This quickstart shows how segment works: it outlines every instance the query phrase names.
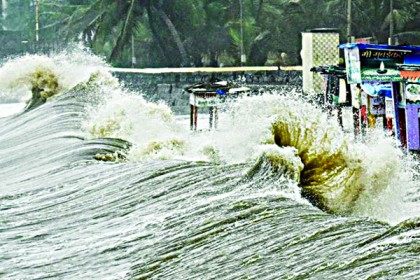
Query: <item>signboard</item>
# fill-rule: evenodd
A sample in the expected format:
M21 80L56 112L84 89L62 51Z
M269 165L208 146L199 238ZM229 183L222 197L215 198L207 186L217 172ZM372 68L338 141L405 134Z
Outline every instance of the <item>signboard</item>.
M345 62L347 66L347 79L348 83L352 84L355 83L360 83L362 82L361 73L361 67L359 53L359 49L356 47L357 48L345 49Z
M416 84L412 83L414 84L407 84L406 87L406 91L405 89L407 103L412 103L410 104L416 103L420 103L420 84Z
M385 68L384 73L381 73L381 71L378 71L379 67L377 68L363 68L361 72L362 79L363 81L372 82L372 81L379 82L398 82L403 81L399 71L395 69Z
M392 98L385 98L385 107L386 111L385 113L387 118L394 118L394 103Z
M385 113L385 98L382 96L377 96L373 97L370 97L370 104L369 108L370 114L375 115L384 115Z
M350 88L352 101L352 105L354 108L359 109L360 107L360 91L356 84L350 84Z
M198 107L213 107L218 106L223 103L224 99L225 98L221 98L219 94L215 93L190 93L190 105L192 105Z
M394 82L398 82L403 81L399 71L396 69L398 64L402 64L406 55L412 52L409 50L381 49L365 48L367 49L360 50L361 75L362 81Z
M398 61L398 63L403 63L404 59L404 56L409 53L411 53L411 51L406 50L402 50L382 49L369 49L369 48L360 51L360 56L362 60L367 59L392 59L396 61Z

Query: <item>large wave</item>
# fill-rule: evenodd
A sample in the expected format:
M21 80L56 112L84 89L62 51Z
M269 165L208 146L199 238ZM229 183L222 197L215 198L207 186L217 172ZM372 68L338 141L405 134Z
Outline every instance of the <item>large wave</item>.
M406 194L417 188L412 176L415 169L413 161L403 154L394 141L377 132L372 132L364 143L355 140L352 135L347 134L322 110L310 104L296 92L280 92L242 98L226 105L221 112L219 130L192 132L187 125L179 122L181 116L175 116L164 102L155 103L146 101L142 95L141 89L137 92L127 90L113 77L104 61L93 55L79 50L49 56L27 55L9 60L0 69L0 91L3 99L28 99L27 110L31 110L58 96L64 95L75 96L84 103L84 117L79 120L83 139L107 138L122 139L131 143L131 149L123 151L109 153L97 152L94 159L109 161L144 161L172 159L192 161L207 161L217 165L227 164L250 163L257 169L262 161L269 162L274 171L284 174L299 183L302 195L312 203L325 211L333 213L365 215L390 221L398 221L418 214L418 206L400 209L405 214L396 218L393 211L385 210L390 205L406 205Z
M220 116L219 130L190 132L187 116L175 116L164 102L156 103L146 101L139 92L128 92L102 65L88 64L90 53L79 63L90 70L66 76L65 65L76 64L74 57L62 54L52 57L32 56L23 57L34 67L24 75L14 68L10 68L9 77L27 77L14 80L18 88L25 88L27 98L31 98L33 86L32 73L40 73L39 80L56 77L58 91L19 114L0 119L0 277L11 279L67 278L72 279L143 279L147 278L170 279L204 278L227 279L247 278L259 279L300 278L319 279L393 278L418 279L419 197L415 162L401 152L395 143L379 132L370 132L365 143L355 141L321 110L306 102L293 91L244 98L228 104ZM31 71L45 65L43 61L57 61L48 71ZM361 216L379 219L396 225L371 220ZM23 97L12 90L8 94Z
M127 95L115 97L108 103L94 111L93 116L85 129L90 133L90 137L102 136L123 138L133 143L133 147L128 156L130 161L141 161L155 159L173 159L210 161L216 164L232 164L244 162L258 162L262 156L272 163L274 169L288 172L291 177L300 183L302 195L325 211L340 214L357 214L398 221L416 214L418 206L398 218L394 211L387 211L390 205L404 205L402 193L409 193L416 185L412 175L415 168L414 161L404 154L395 141L387 137L378 131L370 131L367 141L363 142L354 139L353 135L344 133L337 123L321 110L306 102L301 98L290 98L294 93L280 93L250 97L246 97L229 106L221 115L220 130L195 133L188 130L187 123L182 127L178 124L166 105L145 102L144 99ZM286 147L294 147L295 157L286 151ZM397 193L392 197L385 196L391 189ZM270 148L276 144L278 149Z
M44 103L52 97L78 87L106 84L118 83L107 70L108 66L102 59L82 49L75 48L71 50L50 55L31 55L29 54L9 59L0 67L0 102L26 102L28 110L34 108Z

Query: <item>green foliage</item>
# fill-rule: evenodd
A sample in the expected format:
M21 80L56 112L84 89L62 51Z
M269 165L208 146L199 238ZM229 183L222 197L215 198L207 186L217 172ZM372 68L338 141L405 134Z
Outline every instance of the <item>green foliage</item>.
M257 65L272 64L280 65L300 63L301 32L311 28L327 27L338 28L342 39L346 38L347 18L347 1L338 0L144 0L40 0L39 19L40 27L39 34L42 41L64 41L68 42L81 41L99 55L107 57L114 66L131 66L137 67L210 66L240 64L240 47L243 43L248 65ZM380 43L386 43L390 30L390 22L393 22L393 31L400 39L401 43L420 44L420 14L418 0L394 0L393 10L390 12L390 0L352 0L352 35L359 37L372 37ZM24 34L25 40L33 41L35 37L35 0L8 0L1 2L8 4L1 20L3 30L18 31ZM243 19L240 18L240 2L243 8ZM132 52L136 58L136 65L132 65ZM241 35L241 24L244 30Z

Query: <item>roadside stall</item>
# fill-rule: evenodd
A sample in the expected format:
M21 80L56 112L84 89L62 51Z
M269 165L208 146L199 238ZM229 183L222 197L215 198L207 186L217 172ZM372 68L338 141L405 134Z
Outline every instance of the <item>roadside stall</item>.
M414 141L413 138L417 138L417 142L419 137L413 134L407 135L407 131L405 93L405 81L400 72L399 65L407 62L405 61L416 61L415 57L419 57L420 47L410 46L377 45L371 44L349 43L339 45L339 48L344 49L344 54L346 65L347 82L351 85L352 100L360 100L360 108L358 109L362 125L366 124L369 128L378 127L383 127L398 138L404 147L407 147L407 136L411 137L410 141Z
M346 81L346 71L344 67L340 66L333 65L324 66L314 67L310 69L313 72L319 73L323 77L323 81L322 92L320 92L318 96L321 96L321 100L318 100L320 104L324 105L328 113L328 114L332 115L333 111L337 109L337 116L339 124L343 127L342 116L342 106L350 105L350 98L348 95L348 85Z
M212 128L216 129L218 124L218 109L228 100L234 99L244 94L250 93L250 88L236 85L227 81L218 80L214 80L207 83L202 83L191 86L185 89L190 95L189 99L190 107L190 126L191 130L197 130L198 114L199 108L209 108L209 128L212 129Z
M401 76L405 81L404 85L404 89L406 104L407 135L407 146L409 150L420 151L420 126L419 122L420 112L420 61L416 61L414 56L412 62L418 62L418 64L402 64L397 68L400 70ZM417 59L420 60L420 55Z

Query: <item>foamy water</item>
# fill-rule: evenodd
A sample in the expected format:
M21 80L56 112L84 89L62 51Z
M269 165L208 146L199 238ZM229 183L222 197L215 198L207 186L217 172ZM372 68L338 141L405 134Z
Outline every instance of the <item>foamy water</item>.
M4 117L12 115L17 113L23 111L24 108L26 104L24 103L11 103L1 104L0 102L0 117Z
M221 108L218 130L207 130L208 115L199 115L199 132L189 130L189 116L175 116L167 104L147 102L140 91L128 91L108 72L102 60L88 53L78 52L77 55L66 53L50 56L26 56L7 61L0 70L0 101L29 100L30 107L22 111L26 103L0 105L0 113L11 116L0 118L0 275L6 279L142 279L146 278L167 279L238 279L242 278L261 279L419 279L418 259L420 203L417 161L404 153L395 142L379 131L371 131L363 142L355 141L350 129L344 130L321 109L309 104L294 92L283 91L244 98Z

